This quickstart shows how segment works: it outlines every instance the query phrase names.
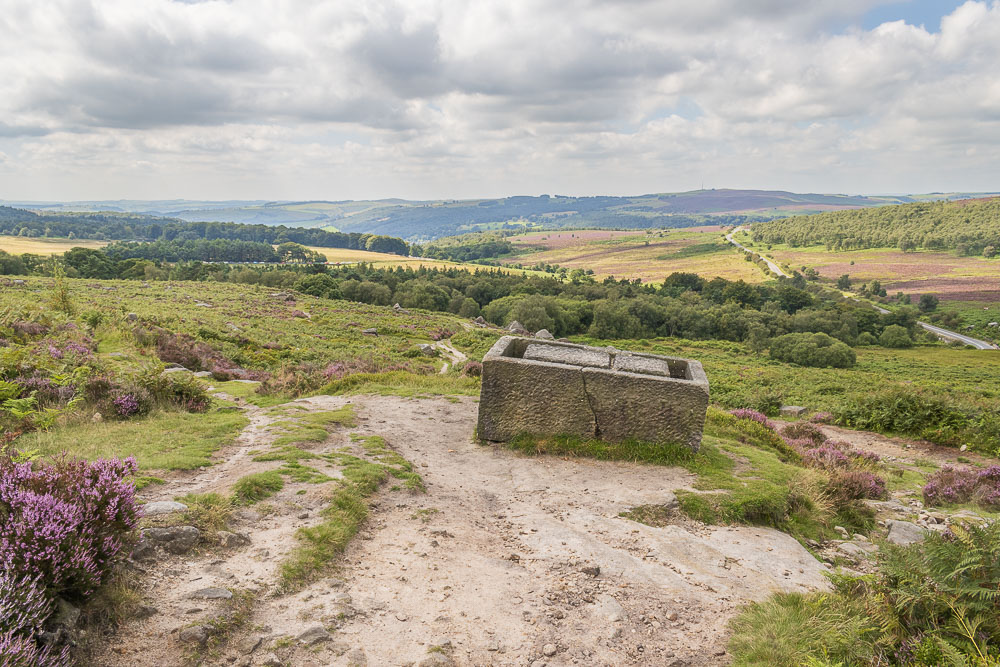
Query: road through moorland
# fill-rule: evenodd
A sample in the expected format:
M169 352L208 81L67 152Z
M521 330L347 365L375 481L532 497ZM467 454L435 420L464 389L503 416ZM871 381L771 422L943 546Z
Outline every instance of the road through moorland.
M921 321L917 322L921 327L942 339L955 340L974 347L980 350L995 350L999 348L990 342L977 339ZM740 249L747 252L755 252L766 264L771 272L778 276L791 277L771 259L755 251L750 250L734 239L734 234L747 229L744 227L737 227L725 236L726 240ZM888 314L890 310L877 306L872 306L884 314Z

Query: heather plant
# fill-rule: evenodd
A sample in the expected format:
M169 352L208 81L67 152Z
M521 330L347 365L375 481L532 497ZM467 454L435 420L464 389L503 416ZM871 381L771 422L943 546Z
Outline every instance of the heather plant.
M19 576L11 571L0 572L0 635L12 633L31 635L38 631L52 612L53 606L51 601L46 595L39 575L31 576Z
M763 425L772 430L776 428L773 422L770 421L766 415L759 411L747 408L738 408L730 411L730 413L737 419L754 421Z
M794 422L783 427L780 432L781 436L787 440L797 440L806 439L811 441L817 446L821 445L826 442L827 438L817 426L808 422Z
M135 486L130 480L138 468L134 459L117 460L77 461L63 458L49 464L37 461L16 462L9 455L0 459L0 564L4 571L36 578L50 593L79 598L88 595L99 585L118 557L128 553L140 513L135 502Z
M934 505L971 502L992 509L1000 508L1000 465L994 465L984 469L968 468L961 469L950 466L945 466L930 477L923 489L924 502Z
M826 446L823 446L805 450L802 455L803 463L807 466L827 470L833 470L847 468L850 464L850 459L842 452L838 449Z
M849 470L841 472L836 472L832 474L827 485L827 490L837 505L843 505L855 500L874 499L883 499L887 497L887 489L885 480L879 476L868 471L858 470Z

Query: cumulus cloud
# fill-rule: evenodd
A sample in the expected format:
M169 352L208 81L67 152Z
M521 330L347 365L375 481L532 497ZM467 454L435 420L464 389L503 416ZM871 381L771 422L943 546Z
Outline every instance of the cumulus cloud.
M705 0L695 3L667 3L656 0L479 0L350 0L316 3L279 0L10 0L0 16L0 146L8 158L0 164L0 198L192 197L359 198L376 196L447 197L525 193L633 193L688 189L700 184L856 192L996 188L1000 142L1000 0L969 0L943 17L937 30L905 21L905 2L876 0L806 3L796 0ZM902 18L866 30L859 27L867 11L897 4Z

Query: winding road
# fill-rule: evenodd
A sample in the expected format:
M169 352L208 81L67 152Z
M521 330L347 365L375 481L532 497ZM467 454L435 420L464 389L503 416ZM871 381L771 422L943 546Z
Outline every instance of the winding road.
M995 350L1000 348L989 342L977 339L924 322L920 320L918 323L921 327L942 339L955 340L974 347L979 350ZM733 238L734 234L747 229L741 226L735 228L725 236L726 240L743 251L756 253L765 262L771 272L778 276L789 278L792 277L781 269L774 261L758 252L747 248ZM886 315L892 311L873 304L873 308Z

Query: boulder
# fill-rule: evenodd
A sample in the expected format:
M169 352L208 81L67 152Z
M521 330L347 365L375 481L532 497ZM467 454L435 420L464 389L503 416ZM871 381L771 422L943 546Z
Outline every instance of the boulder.
M164 528L150 528L142 532L142 538L159 545L168 552L174 554L184 554L191 550L197 543L200 537L200 532L195 526L176 526Z
M223 548L232 548L249 544L251 540L246 535L234 533L226 531L218 531L217 535L219 544Z
M361 333L365 335L370 335L375 336L379 335L376 328L365 328L367 329L363 329Z
M541 329L534 334L535 338L546 340L551 340L555 337L546 329Z
M171 501L156 501L145 504L142 508L143 517L149 517L185 511L189 508L182 503Z
M507 328L509 332L519 335L528 335L531 333L518 321L514 320Z
M780 416L785 417L798 418L803 416L809 412L808 408L801 406L786 405L780 407Z
M893 544L902 545L906 545L920 542L924 540L926 536L925 530L913 523L905 521L895 520L888 520L886 523L889 529L887 540Z
M179 640L183 643L204 645L207 641L208 637L208 629L204 626L198 625L181 629L178 636Z
M473 321L475 324L484 327L488 326L488 322L481 315L476 317Z

